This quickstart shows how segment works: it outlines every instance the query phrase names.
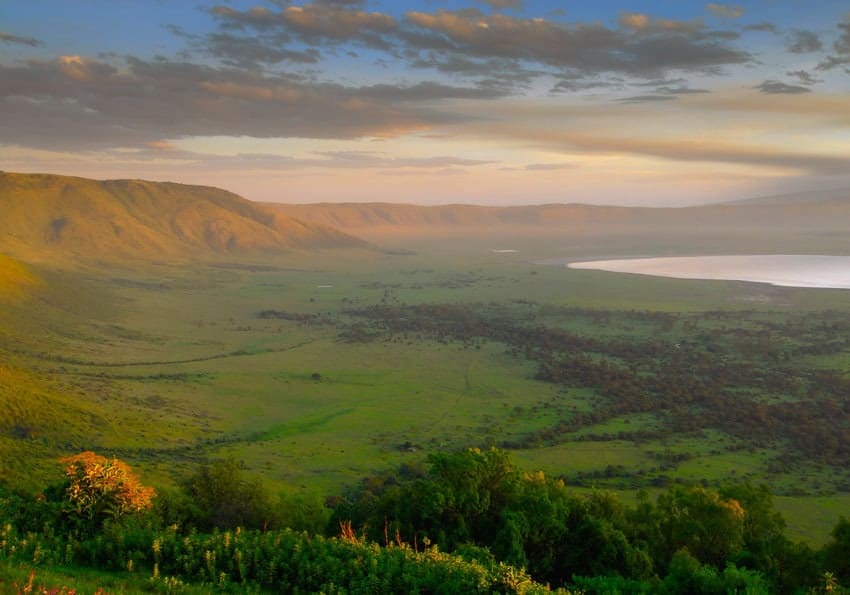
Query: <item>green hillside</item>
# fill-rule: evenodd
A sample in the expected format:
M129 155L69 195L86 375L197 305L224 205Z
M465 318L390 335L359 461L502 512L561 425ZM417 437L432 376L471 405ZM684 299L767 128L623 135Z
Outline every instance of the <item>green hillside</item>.
M324 225L304 222L271 211L229 192L217 188L135 180L100 181L56 175L0 173L0 208L4 215L0 222L0 249L26 261L41 262L68 261L72 259L103 260L155 260L228 254L271 253L295 249L365 247L364 242Z
M0 478L13 485L34 486L51 467L47 462L65 452L76 449L94 439L98 439L112 426L100 408L84 402L65 388L41 375L5 363L0 363L0 448L4 454L0 461Z
M42 280L24 264L14 259L0 253L0 301L17 301L27 296L36 288L43 284Z

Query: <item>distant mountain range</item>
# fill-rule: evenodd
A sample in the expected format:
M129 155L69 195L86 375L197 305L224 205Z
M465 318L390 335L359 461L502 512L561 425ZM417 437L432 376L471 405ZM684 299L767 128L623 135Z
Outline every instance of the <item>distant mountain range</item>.
M850 203L850 188L841 188L839 189L821 190L804 192L800 192L766 196L733 201L725 203L731 205L781 205L802 204L823 203Z
M271 254L294 250L375 248L361 237L378 244L391 237L393 245L413 237L490 235L503 237L520 234L544 237L570 237L579 242L592 239L598 243L616 237L667 238L669 246L678 246L692 236L710 238L721 249L730 239L749 238L748 250L781 250L786 246L801 250L850 251L850 190L801 193L704 206L676 208L644 208L562 204L504 207L465 205L424 206L392 203L337 203L303 204L256 203L219 188L137 180L99 181L65 175L0 173L0 251L25 262L44 263L98 260L108 262ZM0 285L23 287L25 275L6 261L0 267L19 278L14 284L0 277Z
M30 262L53 262L66 259L131 260L235 254L270 253L298 249L367 247L368 243L320 223L306 223L218 188L136 180L99 181L82 178L55 175L0 173L0 251Z
M464 205L421 206L408 204L374 203L265 204L276 212L308 221L333 226L354 234L406 233L456 229L493 230L507 226L557 229L565 231L610 228L625 230L684 229L691 227L728 229L776 229L789 227L800 230L819 228L838 230L850 229L850 189L793 194L702 206L673 208L621 207L578 204L550 204L530 206L497 207Z

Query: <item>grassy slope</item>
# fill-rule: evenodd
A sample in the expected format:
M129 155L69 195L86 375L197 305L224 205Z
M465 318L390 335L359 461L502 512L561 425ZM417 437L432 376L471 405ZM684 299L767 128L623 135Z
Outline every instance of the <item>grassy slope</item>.
M4 455L0 459L0 479L35 488L52 472L50 462L60 453L79 447L95 436L101 435L106 426L104 412L96 406L81 402L67 385L31 368L32 362L17 355L16 351L27 343L45 348L55 344L55 340L46 338L43 315L45 302L58 298L54 288L30 268L8 257L0 255L0 449Z
M43 282L31 269L22 263L6 255L0 254L0 302L17 302L29 296L31 292L41 286Z
M81 258L114 261L121 259L156 260L226 254L273 252L297 248L331 248L364 246L364 242L321 224L305 223L265 209L232 193L216 188L134 180L103 181L52 175L0 173L0 248L26 261L51 262Z

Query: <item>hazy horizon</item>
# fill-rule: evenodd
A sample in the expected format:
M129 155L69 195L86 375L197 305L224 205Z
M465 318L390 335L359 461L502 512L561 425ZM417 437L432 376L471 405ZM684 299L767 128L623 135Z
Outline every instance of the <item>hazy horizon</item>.
M101 179L132 178L218 186L256 201L295 203L336 202L396 202L421 205L472 204L499 206L561 203L624 206L687 206L850 186L850 100L850 15L844 2L824 0L813 5L791 2L625 2L566 3L540 0L404 0L234 1L218 4L128 2L84 4L39 0L0 7L0 127L0 169L82 176Z

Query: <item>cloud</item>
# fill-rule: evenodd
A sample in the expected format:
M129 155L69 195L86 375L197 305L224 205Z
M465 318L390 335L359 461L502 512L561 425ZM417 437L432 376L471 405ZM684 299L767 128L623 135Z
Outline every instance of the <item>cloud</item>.
M694 88L688 87L686 78L676 77L678 78L658 79L653 79L643 82L631 83L633 87L644 88L653 88L653 94L642 94L636 98L626 98L626 100L631 99L650 101L655 100L664 101L659 95L673 96L703 94L712 92L707 89Z
M460 168L448 167L429 172L430 175L447 176L469 175L468 171ZM380 171L378 175L389 176L421 176L421 172L413 170L397 169L389 169L391 170Z
M517 18L498 13L487 15L476 9L440 10L433 12L410 11L401 22L388 14L322 2L314 2L298 6L286 6L278 12L260 8L243 11L223 6L213 7L212 12L224 30L252 30L260 35L253 44L246 42L250 59L281 59L289 57L278 52L293 39L319 49L323 43L353 43L384 50L394 55L407 56L415 65L434 64L446 71L459 62L501 60L503 65L512 61L515 68L520 69L519 62L534 63L561 69L576 69L586 72L621 72L641 76L670 69L707 69L751 61L750 54L725 43L738 35L733 31L708 31L702 22L659 19L636 13L621 15L621 30L614 30L597 23L567 25L540 18ZM234 57L233 36L207 40L214 53ZM511 0L491 0L487 3L496 8L515 7L518 3Z
M734 5L727 5L715 3L708 3L706 8L721 18L732 19L740 18L744 12L740 6Z
M155 141L150 141L144 144L144 146L150 149L157 151L164 151L171 152L178 151L174 144L166 140L157 140Z
M224 6L217 6L210 10L225 29L235 29L244 30L248 28L267 33L275 31L288 33L303 42L315 45L328 42L335 43L354 41L370 46L386 48L389 46L381 36L393 32L397 25L395 19L390 15L378 12L369 12L350 7L359 5L359 2L331 2L325 1L309 3L299 6L287 6L282 8L280 12L275 12L262 7L257 7L242 11ZM285 35L279 41L288 41Z
M284 62L303 64L316 64L320 58L320 52L314 48L308 48L301 51L287 49L280 47L278 43L264 43L261 37L237 36L227 33L213 33L206 37L202 45L210 55L221 59L223 64L244 68L254 68L262 64L278 64Z
M744 164L772 168L797 170L830 175L846 173L850 168L850 157L844 157L789 151L768 147L718 142L710 139L698 140L674 140L639 138L618 138L553 132L548 134L538 133L538 140L544 141L550 146L559 146L565 149L589 152L622 153L658 157L675 161Z
M115 73L115 69L109 65L101 63L94 62L80 56L74 55L64 55L59 57L56 63L60 72L70 79L80 82L87 82L107 78Z
M44 46L43 42L37 39L30 37L23 37L4 32L0 32L0 42L7 44L14 44L25 45L33 47Z
M442 99L485 98L494 96L495 91L429 83L414 85L379 85L355 87L307 81L297 77L172 61L128 58L123 68L77 56L64 56L54 61L33 61L18 65L0 65L0 125L5 143L36 147L64 147L86 149L120 146L136 146L165 138L220 135L226 136L332 138L391 137L472 118L416 103Z
M368 32L386 33L394 30L396 26L395 20L392 16L380 13L346 9L332 5L318 4L313 3L300 6L291 6L284 9L281 15L284 21L296 32L306 39L320 39L347 40L361 36Z
M527 171L548 171L568 169L572 169L576 168L576 165L571 163L534 163L526 165L523 169Z
M98 159L106 165L156 163L158 167L171 171L205 170L224 171L251 171L268 170L277 171L328 170L378 170L417 173L440 174L449 169L460 172L459 168L473 168L495 163L488 160L480 160L444 155L428 157L393 157L383 153L367 151L336 151L314 152L314 156L298 157L270 153L244 152L224 154L203 153L179 148L167 140L150 141L136 148L123 148L96 152Z
M816 69L823 70L827 70L838 67L846 67L850 66L850 14L847 14L837 26L841 33L838 39L834 42L833 47L834 53L818 65Z
M675 77L677 78L652 79L645 81L633 83L635 86L644 87L656 87L676 85L680 85L687 82L686 78L679 77Z
M580 79L564 79L559 81L550 89L550 93L558 93L582 91L604 88L621 88L624 86L621 82Z
M765 94L798 94L811 92L810 88L798 85L793 85L774 80L767 80L756 86L754 88Z
M420 158L396 158L383 156L385 154L363 151L330 151L317 153L332 163L326 163L320 166L367 168L382 168L386 169L399 168L430 169L442 169L452 167L466 167L493 164L491 160L479 160L447 156L443 156ZM305 159L301 162L309 163ZM309 162L316 166L316 162Z
M394 102L417 102L450 99L492 99L502 97L508 94L504 89L483 87L461 87L432 82L423 82L410 86L402 87L385 84L372 85L359 88L358 96Z
M201 35L188 33L182 27L171 24L164 27L173 35L186 39L192 50L218 59L222 64L233 67L258 70L267 66L286 62L292 64L317 64L321 57L317 48L291 49L286 48L289 38L284 32L270 31L264 27L265 32L256 30L249 35L238 35L233 33L242 29L242 25L236 26L221 26L219 31Z
M699 94L710 93L710 91L706 89L697 89L679 86L680 87L662 86L656 89L656 93L662 93L672 95L682 95Z
M754 59L748 52L731 44L740 35L736 31L708 29L701 20L683 21L651 17L641 13L621 13L619 28L609 28L598 22L568 24L541 18L521 18L469 8L459 10L411 11L398 19L383 12L370 12L349 3L315 1L298 6L281 4L280 11L261 8L238 10L225 5L211 8L221 30L194 42L228 65L259 69L265 65L283 63L317 63L336 46L360 46L377 49L416 68L432 68L443 73L480 79L477 83L515 92L528 86L538 77L552 73L564 79L597 78L602 75L619 74L646 78L677 70L717 74L722 67L750 62ZM485 0L493 8L519 7L520 3L514 0ZM557 89L566 92L567 84Z
M503 9L510 8L520 10L523 6L523 0L477 0L480 2L489 5L493 9Z
M566 25L537 18L515 18L500 14L486 15L474 10L454 11L440 10L434 13L408 12L405 23L413 30L402 34L410 45L448 54L527 61L583 73L621 73L639 76L650 76L670 70L709 70L728 65L746 63L752 59L749 53L725 44L726 33L709 31L698 21L677 21L651 18L637 14L621 15L621 29L614 30L597 23Z
M834 135L850 129L850 105L843 94L826 95L813 93L765 95L744 89L680 96L678 101L611 103L597 101L568 103L555 100L516 100L487 104L479 113L481 120L460 125L457 129L498 143L562 154L565 161L577 161L582 164L606 163L603 171L610 171L619 158L657 158L654 164L641 163L635 167L670 172L676 170L676 162L702 164L725 164L738 171L752 171L755 166L766 175L838 175L850 170L850 154L832 142ZM810 142L800 145L798 130L808 130ZM819 138L829 138L828 143L820 143Z
M445 55L439 52L425 52L409 64L414 68L430 68L446 74L459 75L470 78L488 78L500 81L503 87L522 86L527 85L536 78L546 73L540 69L534 70L522 65L516 60L511 59L467 57L457 53Z
M633 96L619 99L616 101L623 103L637 103L654 102L674 100L677 97L667 94L663 95L655 94L649 94L647 95L643 95Z
M823 44L819 37L813 32L799 29L795 29L789 33L788 43L787 48L790 52L799 54L819 51L823 49Z
M641 13L622 13L619 18L619 22L622 27L638 30L642 30L648 27L650 22L650 18L648 15Z
M804 70L798 70L796 71L788 71L786 74L789 76L793 76L798 78L801 84L806 85L813 85L821 81L815 77L810 73Z

